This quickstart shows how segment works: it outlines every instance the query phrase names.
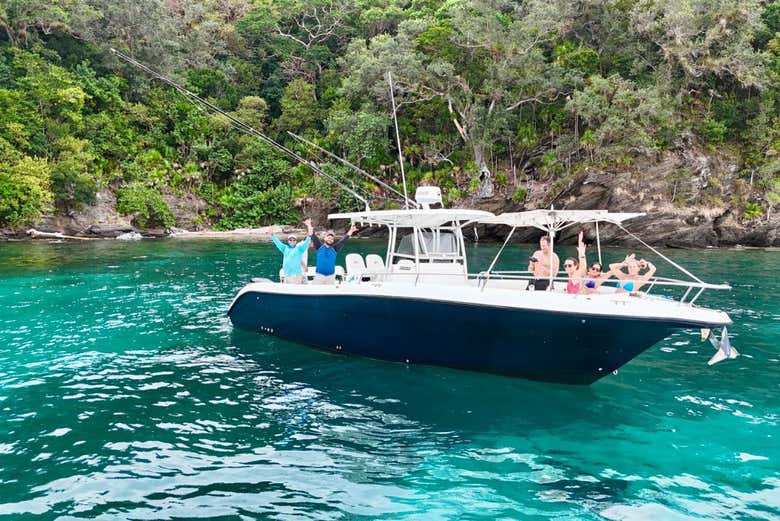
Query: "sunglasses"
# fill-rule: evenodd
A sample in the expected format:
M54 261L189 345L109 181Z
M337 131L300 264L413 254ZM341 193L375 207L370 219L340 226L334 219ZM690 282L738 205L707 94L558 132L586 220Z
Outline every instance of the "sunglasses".
M567 267L572 267L575 265L571 263L566 263L565 262L564 267L569 268Z
M595 271L601 271L601 267L599 266L592 266L588 269Z

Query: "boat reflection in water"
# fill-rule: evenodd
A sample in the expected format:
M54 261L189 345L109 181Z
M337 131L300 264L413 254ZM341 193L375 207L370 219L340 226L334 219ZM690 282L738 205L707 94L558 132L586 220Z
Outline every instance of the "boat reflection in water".
M525 291L534 276L528 272L493 272L501 250L486 271L468 273L463 228L478 222L511 227L505 246L516 228L530 226L546 231L552 240L557 232L576 224L602 223L617 225L640 214L569 210L544 210L496 215L480 210L430 208L430 204L442 201L437 187L423 187L416 194L420 209L370 211L329 215L330 220L344 219L357 224L386 226L389 232L386 256L347 254L345 275L337 285L286 284L262 278L243 287L230 305L229 316L234 326L326 350L409 364L424 364L508 375L549 382L589 384L611 373L677 329L724 329L712 362L736 356L724 328L732 323L726 313L696 306L695 301L705 289L729 289L728 285L707 284L654 250L692 279L688 281L654 277L637 292L618 292L606 282L596 294L567 294L558 283L555 291ZM683 296L671 299L667 293L678 290Z

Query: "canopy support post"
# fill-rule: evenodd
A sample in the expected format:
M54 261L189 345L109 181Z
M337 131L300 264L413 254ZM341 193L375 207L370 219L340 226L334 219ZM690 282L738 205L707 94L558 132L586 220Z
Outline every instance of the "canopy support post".
M548 228L548 234L550 241L549 270L549 280L548 289L553 291L553 281L557 274L558 273L553 273L554 237L554 232L552 228Z
M599 226L599 222L597 221L595 222L596 236L598 259L599 265L603 267L601 248L600 241Z
M506 239L500 249L496 255L488 268L488 279L490 278L490 274L492 273L498 259L503 251L507 244L509 244L509 239L511 239L513 233L515 233L516 226L512 226L512 228L509 232L509 235L506 236ZM487 284L487 282L484 283Z

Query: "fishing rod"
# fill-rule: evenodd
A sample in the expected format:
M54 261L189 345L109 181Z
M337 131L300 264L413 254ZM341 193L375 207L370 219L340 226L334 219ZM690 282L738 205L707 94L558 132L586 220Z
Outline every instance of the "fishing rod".
M403 154L401 145L397 117L397 112L394 95L394 90L391 72L388 68L387 74L387 78L389 86L391 102L392 102L392 111L396 137L398 152L400 169L401 173L404 192L404 199L406 202L406 206L407 210L409 201L405 176Z
M392 187L346 160L310 141L290 131L286 133L295 139L320 151L337 160L343 164L364 175L371 180L403 197L403 195ZM371 197L379 198L383 200L396 202L404 204L402 199L377 194L365 188L362 189ZM322 165L322 159L317 156L318 163ZM419 207L416 202L412 203ZM353 189L357 190L353 184Z
M303 143L315 148L330 157L351 168L355 171L363 175L388 190L396 194L400 197L405 198L405 195L388 184L359 167L316 144L292 132L288 131L287 134ZM403 199L399 201L406 203L407 201L419 208L419 204L414 201L408 201L408 199ZM389 200L397 200L392 198L386 198Z
M182 86L134 59L111 47L112 53L124 61L172 87L190 100L195 101L207 107L214 112L220 114L231 122L233 127L257 138L285 153L290 157L333 182L365 205L366 211L371 211L368 201L358 193L341 182L334 177L324 172L315 162L307 160L292 150L269 137L247 124Z

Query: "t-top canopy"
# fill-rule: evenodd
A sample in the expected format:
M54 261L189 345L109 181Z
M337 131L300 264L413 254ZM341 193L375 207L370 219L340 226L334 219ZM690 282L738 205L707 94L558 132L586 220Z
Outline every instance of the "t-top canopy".
M574 224L578 224L601 222L619 224L626 220L644 215L644 213L611 213L606 210L533 210L524 212L506 213L480 220L481 223L492 224L503 224L514 227L534 227L546 231L557 231Z
M411 209L409 210L386 210L331 214L327 218L332 219L348 219L353 222L363 224L374 224L395 227L406 227L435 228L451 222L458 222L461 226L468 223L478 221L483 221L497 216L487 211L464 209Z

